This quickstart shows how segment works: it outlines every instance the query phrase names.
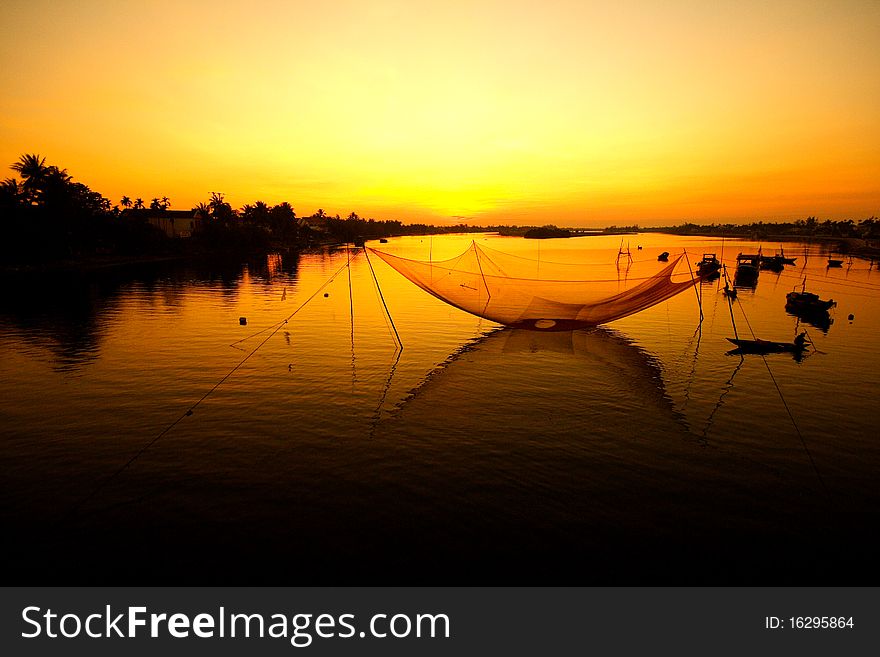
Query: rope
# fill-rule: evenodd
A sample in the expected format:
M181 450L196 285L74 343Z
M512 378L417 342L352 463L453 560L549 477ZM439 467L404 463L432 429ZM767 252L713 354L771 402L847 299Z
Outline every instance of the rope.
M255 334L257 335L273 328L270 334L264 339L219 380L216 384L194 403L187 408L181 415L136 452L130 459L111 475L100 483L82 500L73 507L73 512L77 512L118 476L185 418L192 415L194 410L212 394L237 371L289 321L294 316L341 273L350 263L346 263L338 270L284 320Z
M350 301L350 313L352 325L352 331L353 329L353 297L351 279L351 255L348 243L346 246L347 262L346 266L348 270L348 281Z
M738 334L735 322L733 311L733 299L730 294L725 294L727 300L734 333L736 339L738 340ZM725 281L728 290L733 289L730 285L730 283L727 272L726 265L723 265L723 269Z
M487 306L489 301L491 299L491 293L485 278L480 259L480 254L475 242L476 241L472 241L472 245L475 253L476 259L477 264L487 293Z
M701 325L704 319L704 315L702 307L701 291L698 286L692 269L688 258L686 249L683 250L685 258L688 263L688 270L691 276L692 281L694 288L696 297L698 302L698 306L700 315L700 319L699 324Z
M760 354L766 368L788 415L799 439L814 471L827 497L831 498L828 488L818 469L811 453L802 434L773 373L767 360L766 355ZM757 338L741 305L742 313L753 338Z
M280 321L233 342L228 345L234 347L242 342L249 340L270 330L279 328L285 324L308 303L329 284L333 282L343 269L349 268L349 281L350 279L350 260L338 270L299 307L286 318Z
M813 469L826 495L830 501L831 496L825 482L818 469L811 453L780 388L773 374L765 355L761 354L762 359L787 413L806 453Z
M350 301L350 331L351 353L352 383L352 394L354 394L354 388L356 380L355 344L354 327L353 300L353 295L351 277L351 256L350 245L346 244L347 265L348 273L348 282Z
M377 278L366 248L364 245L364 253L367 259L374 282L386 314L390 322L399 347L402 352L403 349L403 345L398 332L389 311L383 295Z

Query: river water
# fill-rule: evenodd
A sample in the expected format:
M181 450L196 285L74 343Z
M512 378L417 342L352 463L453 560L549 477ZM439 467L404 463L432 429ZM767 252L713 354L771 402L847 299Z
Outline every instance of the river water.
M786 243L785 252L798 260L779 274L763 271L754 290L741 289L732 310L739 335L788 341L805 328L814 345L805 355L730 356L731 313L719 282L705 283L649 310L595 330L547 333L506 329L448 306L417 288L375 257L340 248L240 264L167 264L6 280L0 314L0 422L3 480L2 518L9 548L6 580L31 583L502 584L861 584L873 569L872 528L878 520L877 392L880 384L876 339L880 317L880 272L861 259L830 270L818 246ZM494 249L551 262L613 263L622 245L639 261L685 250L692 262L710 250L731 267L739 251L775 252L779 245L654 235L536 241L485 235L398 238L374 247L415 259L442 259L465 251L473 238ZM807 325L785 312L785 294L805 281L807 290L837 301L830 324Z

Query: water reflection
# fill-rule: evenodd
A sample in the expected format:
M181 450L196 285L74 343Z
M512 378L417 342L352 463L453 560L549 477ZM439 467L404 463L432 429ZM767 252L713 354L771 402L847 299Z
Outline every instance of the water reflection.
M722 391L707 418L699 439L701 444L708 444L708 434L714 423L716 415L723 405L726 398L733 388L734 380L746 361L744 356L740 353L739 361L722 387Z
M106 326L105 317L119 307L121 288L119 281L102 277L89 277L82 275L66 275L54 277L14 277L4 281L3 304L0 310L0 322L13 329L19 338L32 345L49 350L53 356L53 367L60 371L75 371L99 357L101 336Z
M546 431L548 419L554 430L583 430L584 410L602 406L634 405L642 409L655 408L681 425L683 421L666 391L660 364L655 357L615 330L604 327L569 331L545 332L508 328L495 330L462 347L439 368L431 373L410 393L398 410L406 411L407 404L417 398L423 403L455 406L474 403L461 397L473 397L474 390L482 390L486 397L494 400L495 408L484 412L498 414L505 405L522 406L522 400L503 393L508 386L530 390L528 406L515 410L520 419L520 430L534 434ZM540 409L552 409L552 416L544 415ZM510 429L509 424L503 423L497 429Z
M800 312L793 312L787 308L785 313L797 320L796 328L799 327L801 322L808 324L820 330L822 333L827 334L833 321L828 311Z
M76 372L100 357L102 340L128 301L149 304L152 311L177 313L195 288L207 288L228 303L236 302L241 287L256 282L268 284L275 278L286 275L295 287L300 255L273 254L243 265L240 261L213 259L182 264L178 262L142 264L108 269L13 275L5 277L2 286L3 304L0 308L0 323L13 330L17 338L40 349L48 349L55 371Z

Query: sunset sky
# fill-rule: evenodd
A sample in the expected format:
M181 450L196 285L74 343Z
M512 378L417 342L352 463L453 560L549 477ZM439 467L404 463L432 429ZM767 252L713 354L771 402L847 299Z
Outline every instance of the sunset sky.
M316 211L409 221L542 224L580 225L793 219L807 217L858 220L880 212L880 3L876 0L599 1L417 0L195 2L4 0L0 18L0 162L6 167L24 153L39 153L108 198L170 196L173 208L189 208L218 190L233 204L290 201L300 216Z

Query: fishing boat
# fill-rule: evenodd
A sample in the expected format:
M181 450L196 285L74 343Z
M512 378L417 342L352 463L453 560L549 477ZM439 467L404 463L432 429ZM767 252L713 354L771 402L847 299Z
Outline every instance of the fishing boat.
M830 267L842 267L843 263L843 260L839 259L835 259L829 258L827 262L827 266Z
M384 238L380 238L380 243L384 243L382 244L388 243L388 239Z
M734 344L737 352L761 354L792 352L802 352L806 347L806 341L800 342L782 342L758 339L749 339L725 338L730 342Z
M667 262L669 257L669 251L665 251L660 254L659 254L657 260L663 262Z
M821 300L818 295L802 291L791 291L786 296L786 310L795 314L810 314L825 313L837 304L832 300Z
M697 271L698 275L704 278L718 274L721 268L721 263L716 257L716 253L704 253L702 259L697 264Z
M737 260L736 270L734 276L734 284L741 287L754 287L757 283L759 272L760 254L745 254L741 253L737 256Z
M782 257L778 255L773 256L760 256L760 269L773 271L778 273L783 271L785 264Z
M782 248L774 256L762 256L761 259L762 265L765 261L771 263L774 265L794 265L797 259L795 258L786 257Z

